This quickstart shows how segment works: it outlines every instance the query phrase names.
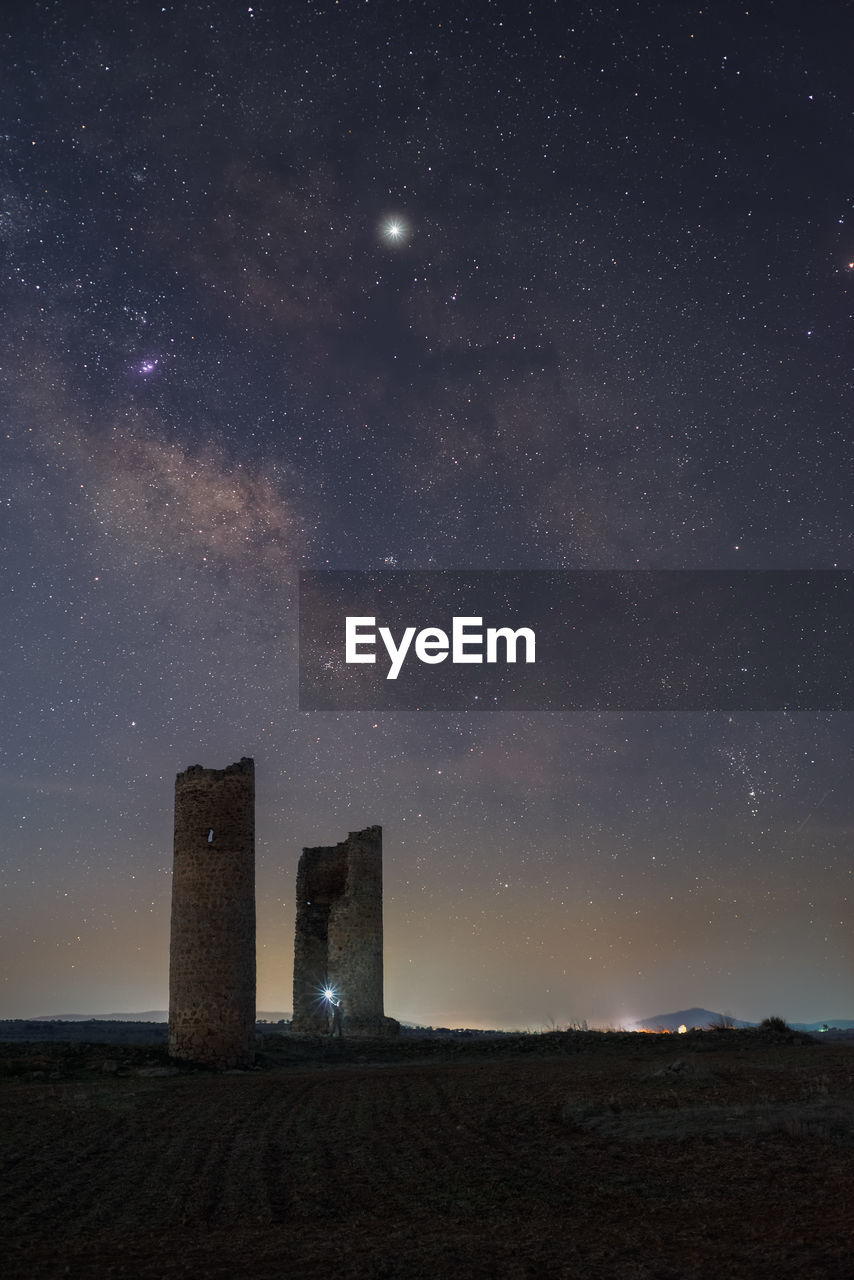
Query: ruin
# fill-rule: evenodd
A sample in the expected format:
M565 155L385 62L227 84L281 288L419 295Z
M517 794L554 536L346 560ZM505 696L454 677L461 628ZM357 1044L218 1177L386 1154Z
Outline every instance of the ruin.
M245 757L223 769L208 769L195 764L176 776L169 993L169 1052L174 1057L222 1067L248 1066L253 1061L256 1012L254 818L254 760Z
M324 993L330 989L342 1002L344 1035L357 1037L388 1036L399 1033L399 1024L383 1013L382 851L382 827L374 826L349 834L346 840L332 847L304 848L298 865L292 1031L325 1035L330 1029L330 1005Z

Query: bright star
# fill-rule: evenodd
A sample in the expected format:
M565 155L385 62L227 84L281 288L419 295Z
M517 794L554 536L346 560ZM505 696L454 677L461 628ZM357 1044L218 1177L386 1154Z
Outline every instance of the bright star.
M399 216L392 216L384 221L380 229L382 238L390 245L404 245L410 237L411 230L406 220Z

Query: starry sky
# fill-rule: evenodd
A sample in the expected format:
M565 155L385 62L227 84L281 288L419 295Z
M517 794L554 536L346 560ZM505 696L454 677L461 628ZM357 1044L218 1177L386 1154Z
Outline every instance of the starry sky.
M696 1005L751 1019L852 1017L852 715L843 713L323 713L298 710L296 584L299 569L854 569L850 478L854 205L850 7L831 3L477 3L290 0L283 4L21 4L4 16L0 83L2 296L2 711L0 715L0 1017L166 1008L174 784L179 769L257 760L258 1009L290 1011L296 864L302 846L334 843L369 823L384 825L386 1013L425 1024L531 1028L583 1019L605 1026Z

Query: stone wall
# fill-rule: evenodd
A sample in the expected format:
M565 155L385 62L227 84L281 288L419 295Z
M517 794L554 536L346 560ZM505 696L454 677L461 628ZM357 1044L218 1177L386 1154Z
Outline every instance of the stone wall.
M170 959L169 1049L171 1056L219 1066L246 1066L253 1060L256 1008L255 1000L254 761L244 758L221 770L192 766L176 777L172 909Z
M390 1035L400 1028L383 1014L382 859L382 828L377 825L351 834L337 846L304 848L298 867L294 971L294 1012L292 1030L323 1035L329 1028L329 1008L322 991L329 986L342 1001L344 1012L344 1033L349 1036Z

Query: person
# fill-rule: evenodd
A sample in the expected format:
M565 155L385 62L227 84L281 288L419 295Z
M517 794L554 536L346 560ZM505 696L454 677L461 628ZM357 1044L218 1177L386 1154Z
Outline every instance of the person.
M332 1019L331 1036L343 1037L343 1006L342 1002L339 998L337 1001L332 1000Z

